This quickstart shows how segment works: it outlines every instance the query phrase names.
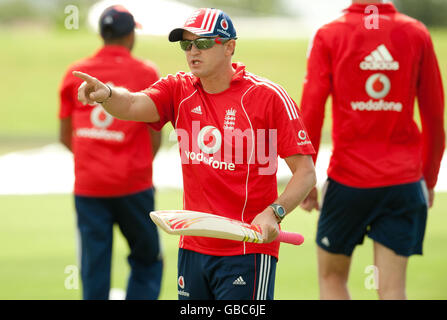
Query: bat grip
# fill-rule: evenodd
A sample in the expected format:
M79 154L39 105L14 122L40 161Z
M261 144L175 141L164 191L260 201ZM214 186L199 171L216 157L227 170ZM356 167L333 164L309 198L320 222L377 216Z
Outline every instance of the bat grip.
M276 240L282 242L296 245L300 245L304 242L304 238L301 234L297 233L284 231L280 231L280 233L277 238Z

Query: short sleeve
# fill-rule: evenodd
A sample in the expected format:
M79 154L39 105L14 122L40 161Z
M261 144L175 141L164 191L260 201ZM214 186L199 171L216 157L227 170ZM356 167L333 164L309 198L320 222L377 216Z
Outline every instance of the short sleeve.
M162 78L156 82L148 88L142 91L144 93L154 102L157 108L160 118L158 122L148 124L155 130L161 130L164 125L168 122L174 123L175 112L174 107L174 101L176 82L174 77L168 76L169 77Z
M270 117L273 127L277 129L277 150L278 154L282 159L297 154L305 154L310 155L315 154L315 152L297 106L291 97L283 90L274 94L271 100L271 106L268 107L271 110Z

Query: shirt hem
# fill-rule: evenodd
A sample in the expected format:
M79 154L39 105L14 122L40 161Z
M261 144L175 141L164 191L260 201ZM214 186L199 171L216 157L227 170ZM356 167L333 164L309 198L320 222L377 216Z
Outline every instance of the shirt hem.
M127 190L111 191L100 191L96 190L78 189L75 188L74 193L76 196L95 197L110 197L125 196L141 192L145 190L149 189L153 187L153 184L149 184L144 186Z
M179 248L192 251L203 254L214 256L232 256L252 254L263 254L270 255L278 259L279 254L279 250L259 250L259 248L252 248L248 246L245 247L245 252L242 244L240 250L216 250L216 248L206 248L194 246L194 247L187 245L180 245L179 243Z
M396 185L400 185L404 184L413 183L420 181L423 177L422 175L418 177L415 176L404 179L388 180L386 181L388 182L384 182L360 183L352 182L352 180L346 179L342 177L344 176L338 176L331 173L332 174L328 174L328 177L338 183L345 185L349 187L358 188L374 188L387 187ZM366 182L369 179L365 179Z

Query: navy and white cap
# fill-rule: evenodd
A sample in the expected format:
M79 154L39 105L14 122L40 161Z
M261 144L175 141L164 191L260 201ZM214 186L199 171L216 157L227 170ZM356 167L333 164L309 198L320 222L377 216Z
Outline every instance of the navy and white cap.
M233 39L237 38L234 26L229 16L224 12L220 10L211 8L200 8L193 13L186 21L183 27L177 28L171 31L169 35L169 41L174 42L179 41L183 39L183 31L188 31L200 37L216 37Z
M118 38L124 36L128 34L136 28L141 26L134 19L133 15L124 7L120 5L115 5L105 9L100 18L99 23L99 27L101 36L105 39L109 39Z

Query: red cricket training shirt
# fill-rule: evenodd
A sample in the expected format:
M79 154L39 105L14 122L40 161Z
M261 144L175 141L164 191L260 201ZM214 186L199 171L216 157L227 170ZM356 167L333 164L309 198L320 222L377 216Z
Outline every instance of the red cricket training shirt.
M146 123L119 120L106 113L100 104L83 106L77 99L77 90L82 81L71 74L73 70L95 75L99 80L112 86L121 86L135 92L143 90L159 79L158 72L153 64L133 58L128 49L121 46L112 46L106 45L93 56L76 63L69 68L60 88L60 118L72 117L73 134L72 143L75 165L75 184L74 191L75 195L100 197L105 196L121 196L141 191L152 186L152 163L153 157L149 129Z
M267 80L246 72L243 64L232 64L236 70L229 89L217 94L206 93L201 85L200 80L191 74L179 73L161 79L145 92L156 104L160 117L160 121L152 125L159 130L168 121L172 123L178 136L183 175L184 197L184 209L211 213L250 223L258 213L262 211L277 198L277 156L284 158L297 154L313 154L314 151L300 118L296 105L283 88ZM252 253L263 253L278 257L279 243L261 244L244 243L236 241L198 237L182 236L179 247L211 255L238 255Z
M308 58L308 70L304 85L301 106L303 117L314 146L319 149L325 102L329 94L332 94L333 138L333 152L328 170L328 176L341 183L355 187L376 187L415 182L423 176L429 188L435 186L445 143L443 118L444 106L443 88L439 69L429 32L422 23L397 12L393 4L377 4L379 17L365 13L366 5L354 4L348 8L343 16L319 29L315 36ZM422 128L421 133L414 120L414 104L416 96L419 104Z

